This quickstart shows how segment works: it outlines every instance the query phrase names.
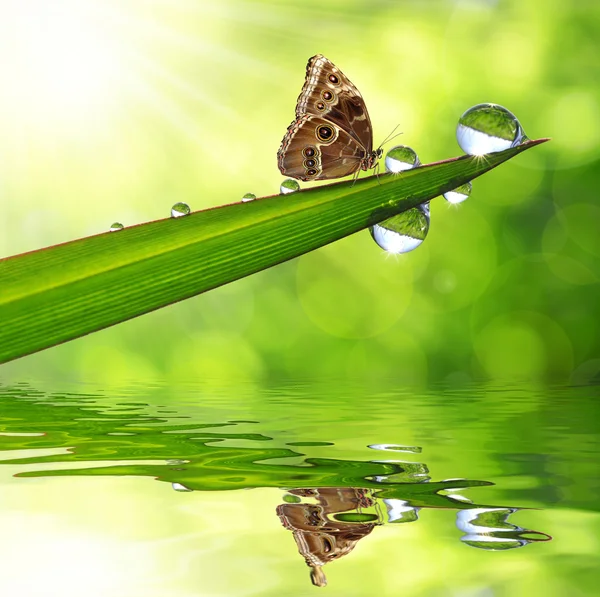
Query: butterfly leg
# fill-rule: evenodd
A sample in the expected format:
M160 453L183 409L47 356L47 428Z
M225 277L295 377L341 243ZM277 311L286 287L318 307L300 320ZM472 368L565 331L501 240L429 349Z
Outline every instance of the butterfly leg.
M380 164L378 161L375 165L374 169L374 173L377 178L379 184L381 185L380 179L379 178L380 168Z

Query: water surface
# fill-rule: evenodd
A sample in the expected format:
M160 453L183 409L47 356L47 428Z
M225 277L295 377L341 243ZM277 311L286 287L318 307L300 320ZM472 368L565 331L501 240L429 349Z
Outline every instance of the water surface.
M409 391L391 385L379 387L339 381L327 383L252 385L133 385L124 388L62 387L33 382L0 387L0 527L4 530L0 550L6 594L110 596L301 595L320 590L332 595L443 595L470 596L593 595L599 580L600 530L598 465L600 429L597 386L572 387L478 386Z

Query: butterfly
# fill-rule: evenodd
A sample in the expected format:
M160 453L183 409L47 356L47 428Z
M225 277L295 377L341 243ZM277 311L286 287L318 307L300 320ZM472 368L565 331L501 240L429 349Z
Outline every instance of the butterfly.
M345 75L326 57L318 54L308 60L306 78L296 106L296 119L288 128L278 152L278 165L282 174L305 181L339 178L373 168L382 154L381 148L373 150L372 125L363 99L359 91Z

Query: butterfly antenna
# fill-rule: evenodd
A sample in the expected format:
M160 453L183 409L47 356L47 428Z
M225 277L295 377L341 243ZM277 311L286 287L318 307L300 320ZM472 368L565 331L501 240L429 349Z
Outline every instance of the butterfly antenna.
M400 132L388 138L385 142L386 143L391 141L397 137L403 134L404 133Z
M381 149L383 145L400 135L404 133L400 132L395 135L394 134L400 125L398 124L384 140L379 146L379 149Z

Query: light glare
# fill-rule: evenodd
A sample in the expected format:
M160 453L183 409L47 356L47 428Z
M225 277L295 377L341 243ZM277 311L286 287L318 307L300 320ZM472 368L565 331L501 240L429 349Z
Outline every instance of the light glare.
M0 63L4 66L0 80L3 93L2 102L8 102L8 112L16 116L26 113L32 119L55 119L71 121L92 116L91 112L106 108L113 96L120 69L116 43L102 26L103 22L97 11L98 5L94 2L78 2L71 0L5 0L0 6L0 33L5 40L0 47Z

